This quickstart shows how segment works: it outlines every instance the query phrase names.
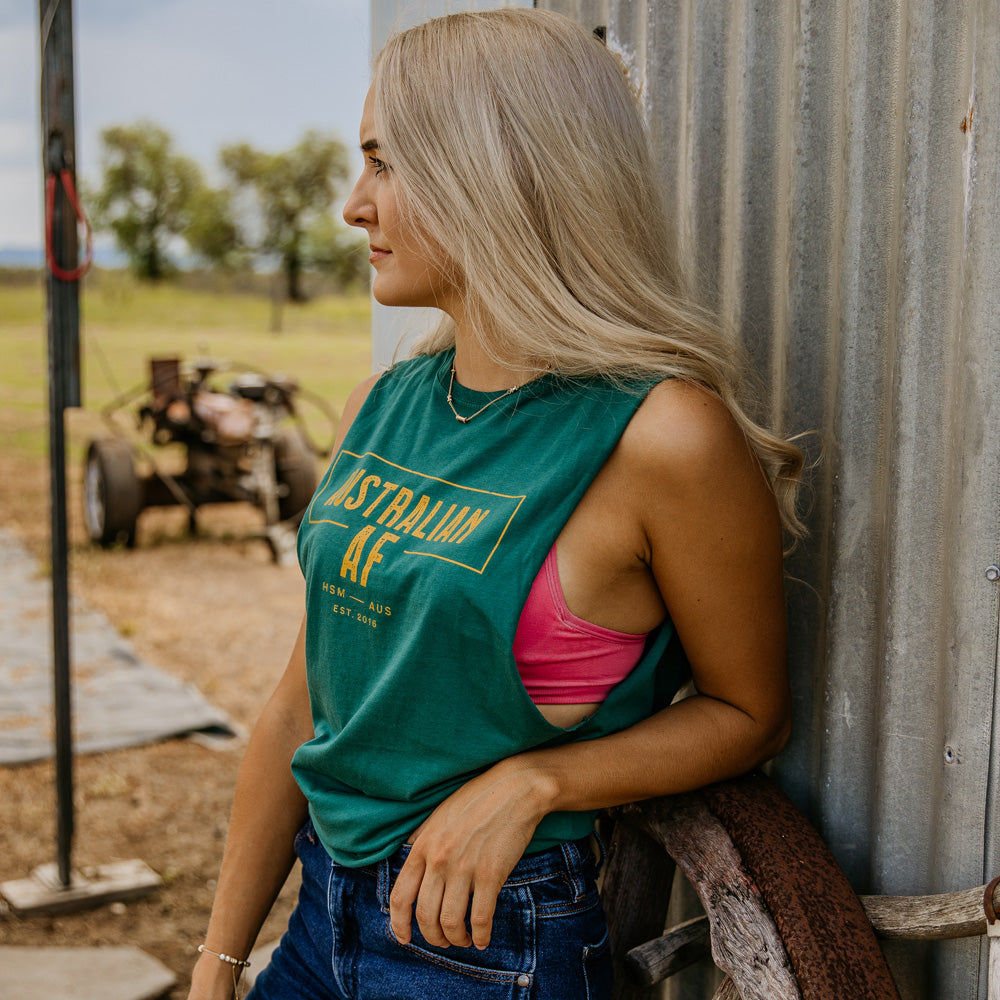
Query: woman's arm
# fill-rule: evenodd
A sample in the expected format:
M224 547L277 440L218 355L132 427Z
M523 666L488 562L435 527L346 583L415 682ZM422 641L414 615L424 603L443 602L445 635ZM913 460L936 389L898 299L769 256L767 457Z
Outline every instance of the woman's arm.
M245 958L251 950L258 933L294 862L293 840L306 818L306 803L289 769L294 751L313 734L305 676L304 638L305 619L283 677L254 728L239 772L229 830L205 945L214 952ZM209 954L202 954L194 967L190 1000L230 999L233 987L232 966Z
M240 769L222 866L205 943L206 949L245 959L294 862L293 838L307 816L307 804L291 773L291 759L296 749L314 736L306 675L305 646L305 617L284 674L255 727ZM194 969L189 1000L229 1000L232 994L233 967L212 955L202 954ZM377 376L370 376L351 393L342 414L334 450L338 449Z
M497 893L543 816L552 811L594 809L691 789L747 771L777 753L788 739L790 713L780 524L772 492L740 431L718 399L698 387L671 381L656 388L637 413L618 446L628 500L620 514L637 519L640 557L649 567L688 655L697 693L629 729L601 739L530 752L505 760L465 785L441 804L416 834L413 849L390 899L392 924L398 938L408 941L413 907L422 933L432 944L487 945ZM471 941L464 922L468 913L472 929Z

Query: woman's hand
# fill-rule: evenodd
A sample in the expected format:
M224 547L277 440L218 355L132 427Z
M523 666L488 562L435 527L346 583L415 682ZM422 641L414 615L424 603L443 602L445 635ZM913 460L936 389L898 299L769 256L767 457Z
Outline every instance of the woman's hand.
M498 893L530 841L540 820L549 810L552 790L534 769L517 756L501 762L471 780L442 802L413 835L411 851L399 874L389 900L392 929L400 943L410 942L412 919L415 914L421 934L430 944L441 947L473 945L481 950L489 944Z
M186 1000L231 1000L235 996L233 966L222 962L210 955L201 955L193 970L191 987ZM239 974L243 970L236 970Z

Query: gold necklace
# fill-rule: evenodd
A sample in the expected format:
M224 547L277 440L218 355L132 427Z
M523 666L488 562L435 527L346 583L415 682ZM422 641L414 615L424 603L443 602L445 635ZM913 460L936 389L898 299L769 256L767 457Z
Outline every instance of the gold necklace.
M482 413L491 406L522 388L524 384L513 386L491 400L474 413L468 416L463 416L458 413L454 406L452 393L456 372L454 362L451 367L451 372L447 396L447 401L457 421L466 424Z

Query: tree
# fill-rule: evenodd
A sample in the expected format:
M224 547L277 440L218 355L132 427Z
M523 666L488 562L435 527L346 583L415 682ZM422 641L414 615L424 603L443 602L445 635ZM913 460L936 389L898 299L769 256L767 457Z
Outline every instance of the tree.
M182 235L188 223L193 200L204 187L200 169L194 161L173 151L173 141L164 129L148 121L141 121L133 125L109 127L101 132L103 184L95 196L95 222L98 228L109 229L114 233L119 249L127 255L134 271L141 277L157 280L174 268L168 250L170 239Z
M326 213L309 226L304 242L304 255L310 268L329 275L341 291L350 288L367 288L370 279L369 250L367 236L336 221L331 214Z
M205 261L218 268L229 269L245 264L247 252L233 214L231 192L203 187L192 198L188 212L188 221L183 231L183 235L190 249Z
M310 227L329 210L335 197L338 186L347 176L347 155L344 145L336 137L309 130L292 150L275 154L262 152L245 143L231 145L221 150L221 162L239 191L251 193L256 203L259 239L243 238L261 254L279 256L284 274L287 298L293 302L304 299L300 283L301 272L308 263L306 252L306 237Z

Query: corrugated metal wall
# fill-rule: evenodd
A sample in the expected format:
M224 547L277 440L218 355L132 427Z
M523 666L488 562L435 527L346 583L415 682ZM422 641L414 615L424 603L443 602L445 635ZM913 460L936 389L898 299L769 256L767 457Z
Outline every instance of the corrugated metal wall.
M1000 557L1000 11L999 3L890 2L562 2L545 2L591 27L606 24L608 45L620 54L642 96L670 205L681 224L683 250L706 295L737 321L770 392L774 415L790 432L820 431L824 459L812 476L812 538L790 562L790 585L797 734L776 769L780 779L816 822L858 890L912 894L970 888L1000 872L1000 830L996 821L998 589L986 572ZM962 1000L986 996L978 941L893 949L894 966L906 997Z
M705 296L737 321L768 390L774 419L789 432L816 431L807 449L822 460L811 476L811 538L789 561L796 732L775 773L821 830L858 892L920 894L970 888L1000 873L998 635L1000 587L989 567L1000 564L1000 0L768 0L541 0L591 28L602 25L639 91L657 151L663 187L681 229L683 253ZM985 951L977 940L888 948L905 1000L971 1000L986 997ZM403 5L373 0L373 41L380 45L387 17ZM707 994L690 979L669 995L695 998ZM376 325L377 353L390 350Z

